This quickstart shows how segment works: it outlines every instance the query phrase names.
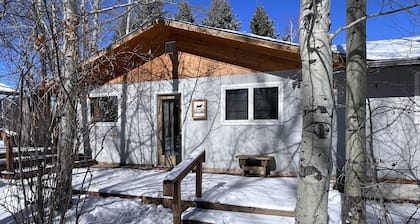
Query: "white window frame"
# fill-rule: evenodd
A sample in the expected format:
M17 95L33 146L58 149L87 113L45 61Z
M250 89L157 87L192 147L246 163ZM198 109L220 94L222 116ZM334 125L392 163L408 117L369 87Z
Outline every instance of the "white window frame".
M253 83L241 84L223 85L221 88L221 123L224 125L278 125L282 124L283 120L283 103L284 99L283 98L284 82L279 81L277 82ZM260 119L254 120L254 88L272 88L277 86L278 90L278 119ZM226 120L226 90L234 90L237 89L248 89L248 120Z
M87 100L88 123L95 126L119 126L121 121L120 119L121 115L121 98L119 94L113 93L90 93ZM94 122L92 119L91 112L91 98L98 98L100 97L117 97L118 105L117 117L117 121L107 122L98 121Z

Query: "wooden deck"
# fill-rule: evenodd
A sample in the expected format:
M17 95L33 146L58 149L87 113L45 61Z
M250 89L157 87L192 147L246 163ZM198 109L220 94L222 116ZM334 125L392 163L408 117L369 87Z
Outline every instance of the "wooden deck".
M241 213L249 215L260 215L286 217L293 219L294 214L296 178L262 177L247 177L219 174L203 174L203 182L202 197L198 199L195 195L196 177L197 173L189 173L182 182L182 200L181 207L183 212L183 216L187 215L186 208L196 208L213 212L232 212ZM131 199L141 199L144 204L159 204L172 209L173 202L172 197L164 196L163 180L168 173L161 170L146 170L119 168L115 169L97 168L91 168L89 176L93 178L86 180L88 187L83 187L80 182L85 174L86 169L79 170L74 178L73 189L75 194L85 194L100 197L117 197ZM273 186L286 186L280 191ZM190 220L181 222L184 223L200 223ZM195 216L188 215L189 219Z
M227 211L231 211L255 214L260 214L280 216L290 217L294 217L294 211L283 210L262 208L246 206L235 205L220 203L202 201L192 200L182 200L182 208L195 207L205 209L221 210ZM96 191L89 191L73 190L73 194L84 194L97 197L116 197L128 199L141 199L144 204L158 204L162 205L167 208L171 208L173 200L167 197L155 197L144 195L133 195L121 193L116 193Z

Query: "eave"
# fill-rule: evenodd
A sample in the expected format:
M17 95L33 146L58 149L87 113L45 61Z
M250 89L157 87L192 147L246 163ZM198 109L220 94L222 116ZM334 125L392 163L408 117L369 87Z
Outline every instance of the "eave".
M299 51L299 47L295 44L279 41L268 40L257 36L248 36L233 31L229 31L168 20L158 20L131 33L89 59L83 65L84 70L90 70L91 79L98 79L102 82L126 73L131 69L163 54L165 42L172 41L176 41L176 50L243 67L262 72L289 70L297 70L301 67Z

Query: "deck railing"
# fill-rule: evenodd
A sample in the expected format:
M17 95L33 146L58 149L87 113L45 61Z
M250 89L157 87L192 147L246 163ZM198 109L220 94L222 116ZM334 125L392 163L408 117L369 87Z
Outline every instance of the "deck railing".
M175 224L181 224L181 214L183 211L181 196L181 182L183 178L195 168L196 172L196 187L195 196L198 198L202 196L202 164L205 160L205 149L196 149L185 159L171 170L168 174L164 179L163 184L163 196L172 196L173 198L172 202L173 222Z
M4 143L6 150L6 170L8 170L9 171L14 169L13 152L12 139L16 134L15 132L3 129L4 128L0 128L0 134L4 142Z

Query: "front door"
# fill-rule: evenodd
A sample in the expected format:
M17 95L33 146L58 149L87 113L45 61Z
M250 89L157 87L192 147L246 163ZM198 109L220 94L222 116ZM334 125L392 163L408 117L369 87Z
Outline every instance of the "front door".
M180 95L178 94L176 95L172 95L158 96L158 142L158 155L159 165L166 166L174 166L181 161L181 118Z

